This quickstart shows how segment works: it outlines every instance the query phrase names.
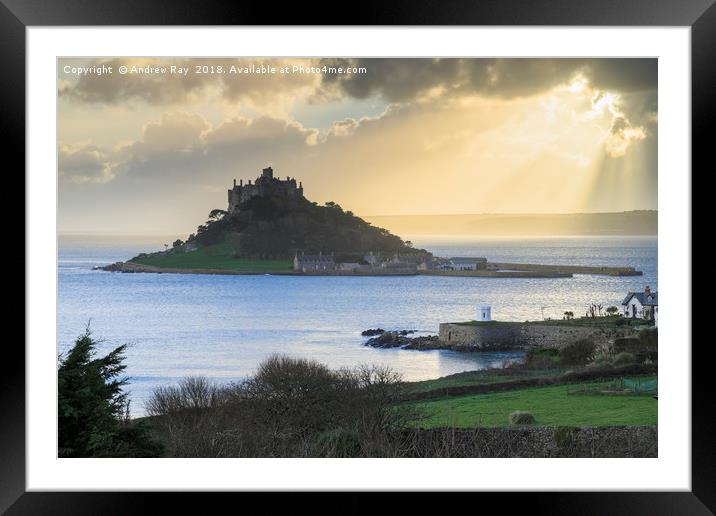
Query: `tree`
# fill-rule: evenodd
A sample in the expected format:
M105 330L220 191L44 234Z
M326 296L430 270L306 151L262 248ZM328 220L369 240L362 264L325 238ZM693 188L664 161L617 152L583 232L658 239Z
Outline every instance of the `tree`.
M565 311L564 313L564 317L566 320L570 320L573 319L574 315L575 314L571 311Z
M119 346L102 358L95 358L98 341L93 339L88 326L84 334L80 335L67 355L59 357L58 380L58 444L60 457L148 457L160 455L161 446L152 440L145 425L132 423L129 418L129 400L123 388L129 380L119 377L126 367L123 363L126 345Z
M606 313L609 315L615 315L617 314L619 310L618 307L614 306L610 306L606 308Z
M175 248L179 247L185 243L180 239L178 239L173 242L172 246Z
M227 213L227 211L219 209L212 209L207 217L211 220L219 220L223 218Z

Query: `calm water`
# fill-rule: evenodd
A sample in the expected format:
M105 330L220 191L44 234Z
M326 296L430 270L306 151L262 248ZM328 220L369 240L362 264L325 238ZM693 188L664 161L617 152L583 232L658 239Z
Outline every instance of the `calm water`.
M252 373L261 360L272 353L314 358L334 368L369 363L386 364L401 372L406 380L419 380L498 365L520 356L513 353L458 353L447 351L419 351L365 348L360 332L366 328L415 329L436 334L440 322L474 319L477 305L492 304L495 319L519 321L544 317L559 318L566 309L582 315L591 302L619 305L625 293L648 285L657 290L657 242L655 237L586 237L485 239L412 237L414 243L440 256L483 256L495 261L633 266L645 273L642 277L609 277L577 275L572 278L546 279L519 279L419 277L354 277L226 276L162 274L126 274L91 271L92 266L125 260L141 252L162 249L165 238L142 239L66 237L59 242L59 352L65 352L90 321L95 336L105 339L101 351L129 342L126 362L134 416L143 414L142 403L156 386L173 382L187 375L204 375L219 382L238 380Z

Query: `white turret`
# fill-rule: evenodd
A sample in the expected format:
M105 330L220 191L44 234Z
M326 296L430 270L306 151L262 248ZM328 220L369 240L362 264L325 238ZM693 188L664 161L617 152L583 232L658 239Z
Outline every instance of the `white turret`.
M481 321L491 321L491 306L489 305L481 305L478 310L478 320Z

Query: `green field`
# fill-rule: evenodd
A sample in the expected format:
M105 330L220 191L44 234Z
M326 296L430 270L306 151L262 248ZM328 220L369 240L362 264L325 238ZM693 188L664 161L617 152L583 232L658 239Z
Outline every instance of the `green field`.
M539 377L541 378L558 376L564 372L564 369L543 370L518 370L512 371L508 369L502 370L489 369L487 370L469 371L455 374L435 379L408 383L409 392L424 392L452 387L460 387L464 386L492 384Z
M189 252L155 253L140 258L135 256L131 261L139 264L164 268L197 269L213 269L230 270L240 272L269 272L290 271L292 267L292 262L288 260L257 260L234 258L234 247L226 242L214 245L203 247Z
M446 398L408 403L426 418L418 424L424 428L441 427L458 427L469 428L479 426L488 427L509 426L508 415L517 410L532 412L537 426L603 426L626 425L657 425L657 401L649 394L622 393L614 394L603 394L598 390L614 383L608 381L533 388L504 392Z

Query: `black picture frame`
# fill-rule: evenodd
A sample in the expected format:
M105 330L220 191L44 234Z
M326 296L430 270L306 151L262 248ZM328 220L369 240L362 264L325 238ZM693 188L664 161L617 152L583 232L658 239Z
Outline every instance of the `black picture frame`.
M2 97L1 142L6 163L13 157L16 171L25 167L25 104L26 28L30 26L185 25L419 25L678 26L691 26L692 118L692 170L713 170L709 155L712 145L706 125L716 118L716 7L713 0L463 0L432 1L428 0L371 1L329 7L326 2L298 3L239 2L176 0L92 0L0 0L0 93ZM709 417L716 409L716 403L706 380L709 374L706 345L692 347L692 488L691 492L545 493L509 494L510 502L504 507L515 508L521 504L534 514L713 514L716 510L716 449L712 441L712 423ZM89 493L25 492L25 358L23 349L6 339L0 386L0 511L10 514L132 514L150 507L148 498L161 498L162 512L170 512L172 505L189 509L188 495L173 493ZM481 504L490 501L502 494L481 494ZM199 503L206 504L209 493L201 493ZM686 347L690 342L671 343Z

